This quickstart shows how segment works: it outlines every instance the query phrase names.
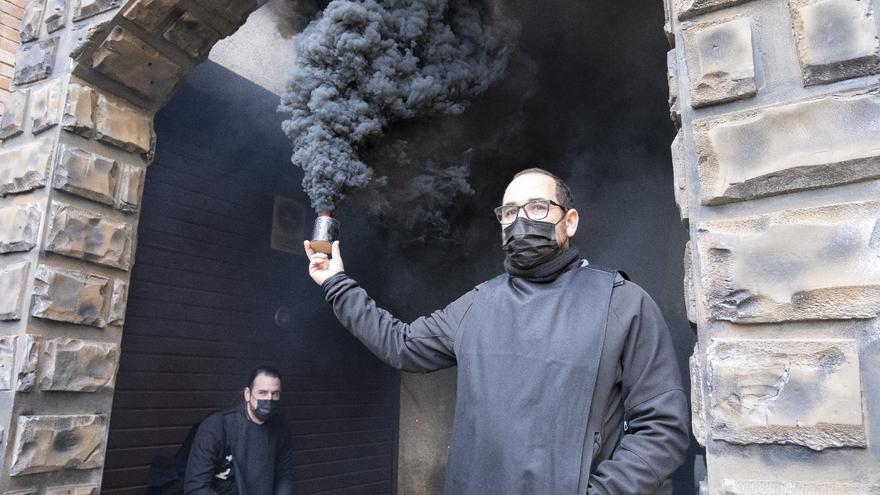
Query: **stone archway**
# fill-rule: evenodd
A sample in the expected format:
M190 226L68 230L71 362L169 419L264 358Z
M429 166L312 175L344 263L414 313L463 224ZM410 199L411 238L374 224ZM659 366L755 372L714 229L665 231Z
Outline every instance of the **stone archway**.
M821 490L865 493L879 482L877 450L865 448L880 441L867 424L877 420L878 366L880 290L878 183L877 121L880 117L876 77L880 64L876 21L870 3L853 0L791 0L788 5L763 1L679 0L668 3L670 106L679 133L673 144L676 197L693 239L685 257L687 305L700 337L692 361L694 434L708 448L709 493L801 493ZM254 0L31 0L26 13L25 40L16 57L13 95L0 123L0 337L0 426L5 432L0 490L16 493L96 493L99 488L135 239L143 180L155 147L152 119L193 65L204 59L214 43L235 31L258 5ZM827 33L851 33L838 39Z

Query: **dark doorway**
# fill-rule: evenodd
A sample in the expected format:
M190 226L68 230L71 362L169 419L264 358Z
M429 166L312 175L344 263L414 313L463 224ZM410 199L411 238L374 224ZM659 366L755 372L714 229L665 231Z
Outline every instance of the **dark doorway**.
M307 277L304 256L271 249L275 196L294 200L283 216L289 230L307 232L313 217L289 160L290 143L280 130L280 117L274 112L278 97L210 61L196 67L175 97L157 116L158 155L148 172L139 226L137 256L131 283L102 492L109 494L144 494L149 463L157 455L172 456L192 426L213 410L241 402L241 390L251 369L260 364L272 365L282 372L284 412L294 436L298 493L391 493L395 482L396 444L399 376L379 363L337 324L318 289ZM300 239L293 240L294 251L301 249Z

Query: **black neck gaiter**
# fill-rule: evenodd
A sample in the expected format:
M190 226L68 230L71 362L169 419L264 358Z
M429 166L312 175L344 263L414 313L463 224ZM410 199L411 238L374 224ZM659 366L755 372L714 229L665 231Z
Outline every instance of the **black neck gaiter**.
M554 280L562 273L573 267L580 261L578 248L572 246L554 258L548 261L531 268L525 269L517 268L506 259L504 264L505 270L510 276L524 279L529 281L546 283Z

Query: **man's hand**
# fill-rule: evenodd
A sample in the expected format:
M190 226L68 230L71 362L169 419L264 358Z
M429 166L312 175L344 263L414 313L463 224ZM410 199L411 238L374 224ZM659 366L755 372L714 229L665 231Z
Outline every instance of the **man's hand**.
M304 243L305 252L310 261L308 269L310 277L320 286L329 278L336 273L343 272L344 268L339 245L339 241L332 242L332 257L328 257L326 253L318 253L310 246L310 242L307 239Z

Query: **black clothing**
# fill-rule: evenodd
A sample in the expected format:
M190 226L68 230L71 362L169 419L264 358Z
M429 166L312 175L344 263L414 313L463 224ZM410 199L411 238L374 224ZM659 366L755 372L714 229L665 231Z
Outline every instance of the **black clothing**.
M532 268L524 269L517 267L506 259L504 265L505 270L510 276L524 279L533 282L549 282L555 280L562 272L572 268L580 264L579 253L576 247L571 247L563 252L555 258Z
M268 421L260 426L249 419L245 410L246 405L242 404L208 416L199 427L193 442L187 466L184 484L184 494L192 495L293 495L293 463L290 433L283 418Z
M449 495L628 494L664 494L672 491L668 477L683 462L688 442L688 408L671 340L658 307L639 287L616 274L573 262L558 268L554 279L540 282L504 274L476 287L445 308L406 325L375 305L362 288L344 273L334 275L323 283L326 298L345 327L387 364L406 371L427 372L458 365L458 386L452 446L450 450L445 492Z

